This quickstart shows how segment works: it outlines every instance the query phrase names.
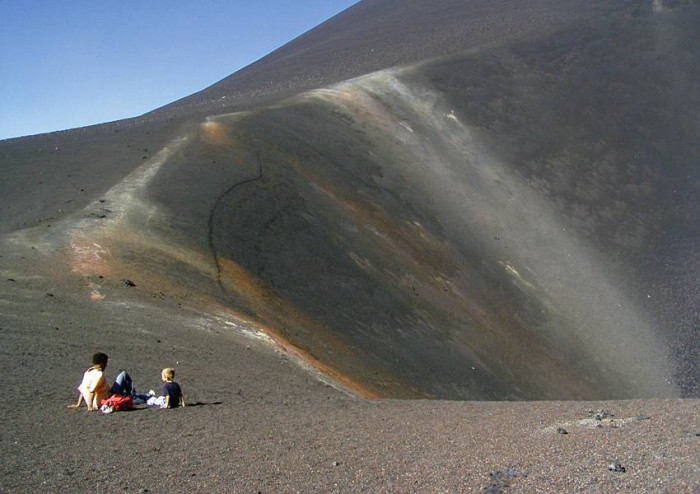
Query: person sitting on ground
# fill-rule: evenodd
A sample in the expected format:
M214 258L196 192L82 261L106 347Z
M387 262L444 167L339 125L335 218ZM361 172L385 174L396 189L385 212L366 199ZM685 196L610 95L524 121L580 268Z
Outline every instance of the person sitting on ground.
M115 379L110 391L112 395L118 395L126 397L131 397L134 405L145 403L151 396L147 394L138 393L131 377L126 370L120 370Z
M135 389L131 378L129 374L124 370L120 370L116 377L112 386L110 390L111 394L118 394L124 396L130 396L135 393Z
M147 401L147 405L152 406L158 406L162 408L175 408L180 406L185 407L185 400L180 387L179 384L173 381L175 374L175 370L171 368L164 368L161 374L161 378L164 383L162 387L162 396L157 397L153 396Z
M110 389L104 377L104 370L106 369L108 361L108 356L101 352L97 352L92 357L93 366L86 370L84 374L83 379L78 389L80 393L77 403L68 406L68 408L79 408L84 400L89 411L94 411L99 410L100 401L110 397Z

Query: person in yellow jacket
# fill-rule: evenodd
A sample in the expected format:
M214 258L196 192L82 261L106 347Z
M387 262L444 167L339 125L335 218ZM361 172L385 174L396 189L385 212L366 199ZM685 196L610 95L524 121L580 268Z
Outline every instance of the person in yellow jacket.
M93 366L86 370L84 374L83 379L78 389L80 393L77 403L68 406L68 408L79 408L84 400L89 411L99 410L100 402L110 397L110 387L108 386L104 377L104 370L106 369L108 361L108 357L105 353L97 352L92 357Z

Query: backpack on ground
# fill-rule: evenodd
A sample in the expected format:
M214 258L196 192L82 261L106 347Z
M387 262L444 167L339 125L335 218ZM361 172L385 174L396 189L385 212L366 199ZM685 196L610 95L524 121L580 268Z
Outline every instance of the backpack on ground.
M116 394L111 396L111 397L100 402L101 406L100 410L105 413L109 413L115 411L120 411L129 410L133 409L133 399L129 396L124 396Z

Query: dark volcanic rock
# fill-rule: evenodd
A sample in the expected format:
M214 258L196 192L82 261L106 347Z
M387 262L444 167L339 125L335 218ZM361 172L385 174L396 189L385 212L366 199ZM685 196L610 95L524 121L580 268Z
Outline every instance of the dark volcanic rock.
M618 460L616 460L608 466L608 470L613 472L620 473L625 473L627 469L623 466L621 464Z

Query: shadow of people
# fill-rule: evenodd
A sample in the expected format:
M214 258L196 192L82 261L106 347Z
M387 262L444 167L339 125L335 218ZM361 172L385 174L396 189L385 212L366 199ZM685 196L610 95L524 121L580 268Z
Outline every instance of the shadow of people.
M198 402L188 403L186 405L187 408L191 407L206 406L210 406L221 405L224 403L220 401L212 402L208 402L196 401Z

